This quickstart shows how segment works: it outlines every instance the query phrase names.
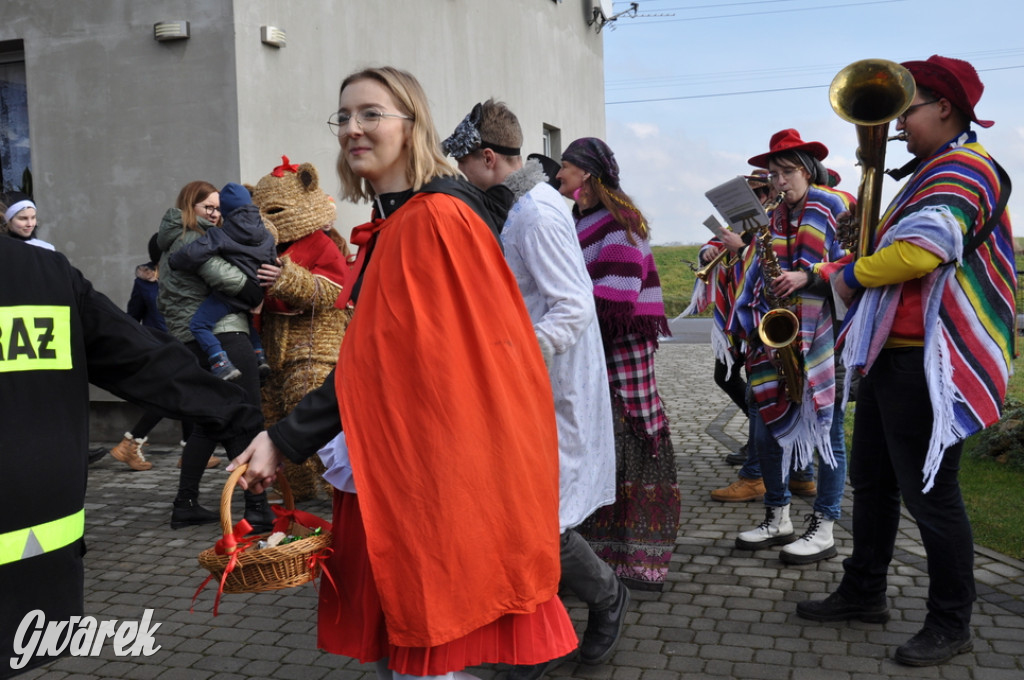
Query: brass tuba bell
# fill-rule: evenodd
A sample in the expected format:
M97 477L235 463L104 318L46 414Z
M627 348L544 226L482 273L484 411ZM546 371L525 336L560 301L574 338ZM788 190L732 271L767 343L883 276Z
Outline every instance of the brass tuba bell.
M834 77L829 92L830 105L840 117L856 126L858 141L857 157L862 169L862 176L857 198L857 211L860 228L857 255L868 255L873 247L875 228L879 218L882 177L889 122L899 117L911 104L916 95L916 87L912 74L900 64L883 59L867 59L854 62L843 69Z

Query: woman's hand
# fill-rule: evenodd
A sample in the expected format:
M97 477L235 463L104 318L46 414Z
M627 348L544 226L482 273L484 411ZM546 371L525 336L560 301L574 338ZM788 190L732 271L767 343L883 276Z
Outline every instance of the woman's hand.
M256 493L261 493L273 483L279 468L283 461L283 457L265 430L256 436L246 449L230 462L226 469L229 473L244 463L248 463L248 468L237 484L243 488Z
M262 264L257 272L257 277L262 287L267 288L271 287L281 275L282 269L280 258L277 265L267 264Z
M734 255L744 248L745 245L741 236L742 235L724 229L719 237L723 243Z
M702 251L701 255L701 264L706 265L710 262L723 251L723 248L714 246L709 246Z
M840 274L833 277L831 281L833 293L840 298L848 308L853 303L855 295L855 290L848 286L845 281L840 269Z
M810 274L804 271L785 271L776 277L772 284L771 291L776 297L787 298L810 284Z

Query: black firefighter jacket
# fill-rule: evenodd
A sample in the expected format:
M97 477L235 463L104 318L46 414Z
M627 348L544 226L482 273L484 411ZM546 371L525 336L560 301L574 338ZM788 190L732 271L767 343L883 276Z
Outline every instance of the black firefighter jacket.
M144 328L121 311L61 255L0 235L0 475L4 482L0 500L0 678L11 674L12 645L18 626L28 612L42 609L48 622L83 615L83 559L85 543L81 528L87 477L89 382L162 416L190 420L226 445L229 455L238 454L263 424L259 408L246 404L243 389L216 378L200 367L190 351L166 334ZM41 658L29 663L29 668L53 659Z

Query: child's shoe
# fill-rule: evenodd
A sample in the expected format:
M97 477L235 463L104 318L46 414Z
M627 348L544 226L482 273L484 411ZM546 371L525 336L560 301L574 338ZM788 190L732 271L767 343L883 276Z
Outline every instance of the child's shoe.
M212 373L217 377L223 380L233 381L241 377L241 371L237 369L227 356L226 352L222 351L209 356L209 361Z
M256 356L258 373L261 386L265 383L271 374L271 368L266 359L264 351L262 349L254 350Z

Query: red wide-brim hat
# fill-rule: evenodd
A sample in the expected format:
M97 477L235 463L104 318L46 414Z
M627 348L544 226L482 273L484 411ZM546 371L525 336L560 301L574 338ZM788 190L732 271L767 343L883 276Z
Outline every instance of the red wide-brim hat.
M786 151L805 151L820 161L827 157L829 152L826 146L819 142L806 142L801 139L798 131L794 129L786 129L776 133L771 137L769 146L770 150L766 153L749 158L748 163L756 167L767 168L769 159L773 156Z
M968 61L933 55L924 61L908 61L901 64L911 72L916 84L927 89L948 100L974 122L985 129L994 125L994 121L979 119L976 115L974 109L984 91L984 87L975 69Z

